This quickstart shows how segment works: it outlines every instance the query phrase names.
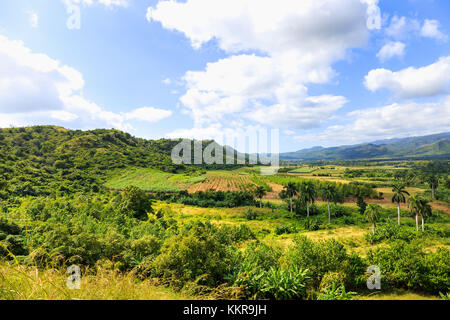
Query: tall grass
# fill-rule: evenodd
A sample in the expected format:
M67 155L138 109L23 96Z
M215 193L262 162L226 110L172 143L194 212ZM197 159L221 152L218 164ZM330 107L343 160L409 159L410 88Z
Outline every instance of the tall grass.
M150 279L142 281L138 279L133 272L125 274L103 268L97 268L96 273L87 271L87 273L81 277L81 289L77 290L72 290L67 287L66 283L69 275L65 271L51 268L43 270L37 268L14 264L7 262L0 262L0 300L170 300L191 299L193 298L172 291L169 289L159 285Z

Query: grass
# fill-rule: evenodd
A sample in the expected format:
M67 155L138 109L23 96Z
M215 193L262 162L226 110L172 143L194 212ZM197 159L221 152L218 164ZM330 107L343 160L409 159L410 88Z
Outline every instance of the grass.
M68 288L66 283L68 275L61 270L52 269L40 270L34 267L12 265L6 262L0 262L0 300L177 300L194 299L192 297L181 294L159 285L157 285L150 280L139 281L133 273L121 274L117 272L101 268L97 269L95 274L88 274L82 277L81 282L81 289L77 290L72 290Z
M317 170L316 168L304 167L300 168L294 170L288 172L290 173L311 173Z
M129 186L136 186L146 191L157 192L173 192L185 190L193 184L201 182L205 180L205 176L193 176L178 174L173 174L153 169L134 169L123 171L118 175L109 180L105 185L108 188L116 190L123 190Z

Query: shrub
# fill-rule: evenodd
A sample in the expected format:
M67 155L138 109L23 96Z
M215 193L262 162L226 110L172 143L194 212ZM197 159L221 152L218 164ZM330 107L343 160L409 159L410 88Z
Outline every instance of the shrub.
M296 227L287 225L279 225L281 226L277 226L274 231L276 235L289 234L297 233L297 231Z
M206 227L196 226L187 231L172 237L165 242L161 250L161 254L155 259L154 266L154 274L169 280L174 280L181 286L190 281L194 281L201 277L200 285L214 286L224 280L224 275L228 274L231 269L232 253L225 245L220 243Z
M320 283L319 290L324 290L334 287L332 286L340 287L345 284L345 275L342 274L337 272L327 272L322 278L321 282Z
M248 226L244 225L236 226L232 226L224 225L218 229L213 231L215 236L220 243L224 244L229 245L236 242L241 242L253 239L257 239L255 235Z
M257 212L253 211L252 209L248 209L245 213L245 215L246 219L250 221L251 220L256 220L257 216L258 216Z
M316 231L320 229L320 225L318 221L316 219L312 220L308 219L306 221L305 219L304 228L307 230L312 231Z
M450 249L439 248L437 252L425 254L419 245L412 243L410 244L403 241L397 241L390 248L378 249L375 251L370 250L367 256L369 263L380 267L382 276L382 283L389 287L401 288L425 291L435 294L447 290L450 286Z
M371 244L381 243L383 240L393 241L391 240L402 240L407 242L411 242L413 240L417 238L417 233L410 230L403 226L393 225L385 225L377 228L375 234L369 233L365 235L365 240Z
M345 285L355 286L360 283L360 278L365 271L363 261L357 255L348 255L343 244L338 242L333 239L328 241L314 242L303 236L297 236L294 240L294 245L286 254L284 258L284 263L291 266L294 265L298 267L310 270L310 274L313 286L318 287L324 275L329 272L339 272L345 275Z

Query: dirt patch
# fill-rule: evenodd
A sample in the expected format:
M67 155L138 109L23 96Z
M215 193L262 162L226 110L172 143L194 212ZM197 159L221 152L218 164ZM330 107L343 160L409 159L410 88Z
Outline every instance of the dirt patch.
M272 182L267 182L267 183L272 189L272 191L271 192L267 192L266 197L265 195L264 199L268 199L272 200L279 199L279 198L278 194L283 190L283 186Z

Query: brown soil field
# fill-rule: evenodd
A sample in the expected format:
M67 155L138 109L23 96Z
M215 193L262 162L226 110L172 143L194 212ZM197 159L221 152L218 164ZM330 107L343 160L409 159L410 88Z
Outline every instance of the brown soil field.
M197 184L192 185L188 190L189 193L193 193L201 191L205 192L209 190L222 191L250 191L256 188L257 185L246 176L238 175L234 177L232 176L223 177L217 176L209 176L204 182Z
M283 186L272 182L267 182L267 183L272 189L272 191L271 192L267 192L266 197L265 195L264 199L268 199L272 200L275 199L279 199L279 198L278 194L283 190Z

